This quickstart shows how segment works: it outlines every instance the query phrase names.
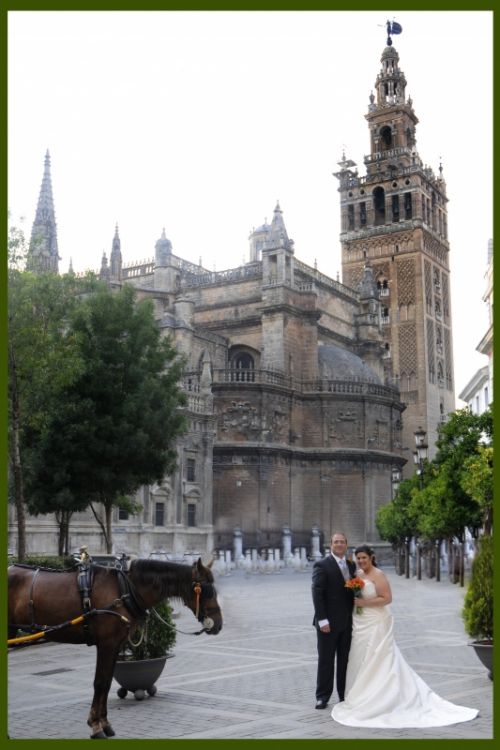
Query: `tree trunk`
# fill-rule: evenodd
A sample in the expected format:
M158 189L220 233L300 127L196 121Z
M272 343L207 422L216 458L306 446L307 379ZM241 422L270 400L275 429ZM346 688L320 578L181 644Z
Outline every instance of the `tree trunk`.
M106 550L109 555L113 552L112 525L112 515L113 505L109 501L105 503L106 532Z
M10 457L14 488L14 496L17 518L17 535L18 539L17 548L17 556L19 561L25 560L26 556L26 515L24 493L23 476L20 446L20 414L19 397L17 385L17 375L14 357L11 349L9 347L10 381L11 420L10 443Z
M55 515L59 527L58 542L58 555L61 557L69 554L69 528L72 512L68 510L57 511Z
M97 513L92 503L90 503L90 507L97 522L101 529L103 536L106 549L107 551L109 546L107 532L106 527L99 515Z

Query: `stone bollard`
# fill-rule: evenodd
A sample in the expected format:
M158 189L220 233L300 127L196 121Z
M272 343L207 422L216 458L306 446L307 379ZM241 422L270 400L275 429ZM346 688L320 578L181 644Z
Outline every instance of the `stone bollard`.
M281 552L279 548L275 548L274 551L275 569L277 573L280 573L281 569L283 566L283 562L281 559Z
M252 565L251 552L248 548L245 552L245 554L244 558L242 562L242 567L247 575L250 573L252 569Z
M322 556L320 550L320 533L318 527L314 526L312 529L311 544L311 556L314 561L321 559Z
M231 570L235 567L232 561L232 555L231 550L226 550L225 553L226 575L230 575Z
M236 568L241 568L244 559L242 551L242 532L239 526L234 528L233 537L234 561Z
M284 565L290 565L293 558L291 548L291 544L292 540L290 528L286 524L282 529L282 539L283 555Z

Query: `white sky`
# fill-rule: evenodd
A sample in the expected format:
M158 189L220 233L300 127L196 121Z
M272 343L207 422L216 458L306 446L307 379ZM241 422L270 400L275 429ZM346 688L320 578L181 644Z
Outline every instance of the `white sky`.
M447 186L451 255L456 395L487 359L474 350L489 325L484 301L487 246L492 230L492 12L459 11L392 11L182 12L98 12L9 12L9 205L14 225L23 217L25 233L30 234L42 179L45 150L49 149L62 272L67 271L71 256L75 272L99 268L103 251L109 256L115 226L118 222L124 264L153 257L155 243L164 227L177 255L216 271L234 267L248 259L248 235L253 228L270 219L278 198L297 258L335 278L340 268L340 210L335 173L343 148L364 175L363 156L369 152L369 135L365 115L386 42L385 20L396 18L404 32L393 38L418 120L416 145L422 160L437 172L441 158Z

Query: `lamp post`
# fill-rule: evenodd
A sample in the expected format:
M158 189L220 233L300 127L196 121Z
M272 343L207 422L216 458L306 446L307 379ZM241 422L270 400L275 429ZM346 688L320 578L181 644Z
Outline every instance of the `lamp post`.
M398 491L401 478L401 469L397 466L393 466L391 472L392 494L393 501ZM406 578L409 578L410 558L409 552L410 538L405 536L404 568Z
M413 454L414 462L418 468L417 468L416 472L419 477L420 490L422 490L424 485L423 478L424 466L424 462L427 458L428 445L426 441L426 432L421 426L414 432L416 450ZM421 552L420 543L417 538L416 543L417 565L417 580L421 580Z
M401 471L399 467L393 465L391 473L392 491L392 499L394 499L396 494L398 490L401 479Z

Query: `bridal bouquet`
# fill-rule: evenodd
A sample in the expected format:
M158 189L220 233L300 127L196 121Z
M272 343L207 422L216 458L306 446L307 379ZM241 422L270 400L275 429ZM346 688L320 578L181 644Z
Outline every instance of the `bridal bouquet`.
M355 597L359 597L360 594L365 585L365 581L359 577L355 577L346 581L345 586L352 591ZM363 607L356 606L356 614L361 614L363 611Z

